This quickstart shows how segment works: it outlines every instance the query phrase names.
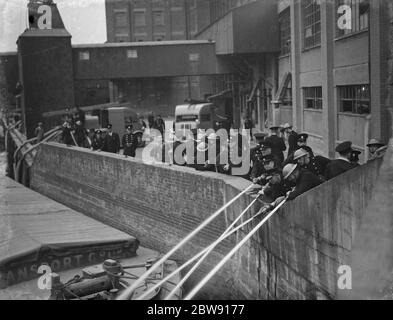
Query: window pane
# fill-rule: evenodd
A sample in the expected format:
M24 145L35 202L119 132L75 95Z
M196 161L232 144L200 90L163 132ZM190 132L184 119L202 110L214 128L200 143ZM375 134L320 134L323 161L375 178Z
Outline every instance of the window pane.
M340 112L346 112L360 114L370 114L371 110L370 102L370 98L369 85L355 85L353 86L346 86L338 87L338 91L340 108Z
M145 13L143 12L135 12L134 14L135 26L138 27L142 27L146 26L146 20Z

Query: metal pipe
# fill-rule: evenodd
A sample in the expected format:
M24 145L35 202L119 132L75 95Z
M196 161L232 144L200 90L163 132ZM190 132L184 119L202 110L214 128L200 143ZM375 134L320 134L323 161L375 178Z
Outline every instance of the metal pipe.
M193 262L203 255L205 253L212 247L214 247L220 242L226 239L233 234L252 221L257 217L263 213L261 212L260 212L237 227L230 231L224 236L222 236L222 239L218 239L213 243L211 245L204 249L196 255L181 266L179 267L166 277L151 288L150 289L151 291L154 290L166 282L174 276L179 273ZM150 292L148 291L138 298L137 300L141 300L147 296Z
M282 202L263 219L248 235L243 238L241 242L237 245L210 271L206 277L202 279L196 287L186 296L184 300L191 300L208 281L212 278L229 259L248 241L281 207L285 204L287 200L286 199Z
M257 197L239 216L228 228L218 239L215 243L213 243L199 260L181 280L177 285L169 294L165 299L165 300L169 300L175 293L188 279L199 266L207 257L214 249L218 243L223 241L224 238L236 224L248 211L251 207L255 204L259 197Z
M162 264L167 260L179 249L187 242L191 239L218 216L218 215L232 204L243 195L254 187L254 184L252 184L240 193L229 202L222 207L207 219L198 227L186 237L178 244L165 255L155 264L131 286L126 290L119 296L118 300L127 300L128 298L139 285L151 274Z

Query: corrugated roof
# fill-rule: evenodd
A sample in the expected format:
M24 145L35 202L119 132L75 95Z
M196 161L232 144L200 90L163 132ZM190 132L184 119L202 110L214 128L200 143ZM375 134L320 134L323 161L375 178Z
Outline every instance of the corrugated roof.
M21 37L71 37L71 34L65 29L27 29L26 31L19 36Z

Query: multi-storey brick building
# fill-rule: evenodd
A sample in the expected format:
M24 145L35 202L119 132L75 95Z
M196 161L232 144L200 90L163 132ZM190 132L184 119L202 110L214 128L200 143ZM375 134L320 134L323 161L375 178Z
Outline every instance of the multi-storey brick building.
M385 62L381 55L381 48L386 42L380 42L385 36L382 27L385 19L383 11L387 11L388 1L351 0L323 1L306 0L302 1L283 1L279 2L278 7L280 26L280 52L278 56L278 79L280 90L276 93L275 106L272 120L277 123L289 122L294 124L298 131L307 132L310 136L310 143L321 153L333 157L335 147L340 141L351 140L357 148L364 152L369 137L378 137L386 141L388 137L387 108L381 96L381 67Z
M256 0L145 0L106 0L107 36L108 42L128 42L151 41L180 40L190 39L207 26L220 18L233 8Z

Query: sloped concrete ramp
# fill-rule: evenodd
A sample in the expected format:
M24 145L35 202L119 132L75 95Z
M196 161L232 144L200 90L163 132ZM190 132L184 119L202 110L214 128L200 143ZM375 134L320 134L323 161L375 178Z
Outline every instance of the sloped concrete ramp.
M140 242L135 238L66 207L21 185L6 177L0 177L0 289L13 284L36 278L40 275L37 272L40 265L45 264L49 265L54 272L100 263L109 258L121 259L134 257Z

